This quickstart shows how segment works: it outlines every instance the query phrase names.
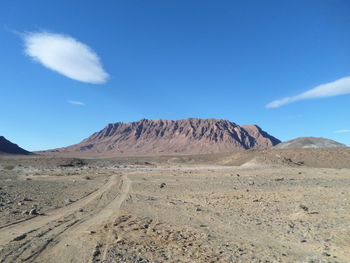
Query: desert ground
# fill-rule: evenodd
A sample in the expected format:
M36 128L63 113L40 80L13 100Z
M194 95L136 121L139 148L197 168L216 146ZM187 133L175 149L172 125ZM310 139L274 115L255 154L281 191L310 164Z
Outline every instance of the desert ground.
M288 151L275 152L254 157L254 152L232 156L233 154L196 157L148 157L96 159L90 158L70 158L33 156L25 157L0 156L0 262L136 262L140 263L167 262L350 262L350 186L349 149L338 159L330 160L317 152L318 163L308 158L310 152L303 155Z

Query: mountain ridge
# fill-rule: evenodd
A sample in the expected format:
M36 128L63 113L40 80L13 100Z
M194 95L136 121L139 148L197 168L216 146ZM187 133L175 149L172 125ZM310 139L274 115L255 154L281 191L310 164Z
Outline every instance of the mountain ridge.
M157 119L157 120L142 119L138 121L126 123L122 122L110 123L106 125L103 129L93 134L79 143L74 145L49 151L52 153L60 153L75 152L96 154L119 155L141 155L174 154L196 154L207 153L234 152L240 150L269 148L279 143L281 141L265 132L258 125L244 125L240 126L233 122L220 119L209 119L187 118L188 119L174 120Z
M0 136L0 154L11 154L24 155L28 155L32 154L31 152L27 151L15 144L6 139L4 136Z

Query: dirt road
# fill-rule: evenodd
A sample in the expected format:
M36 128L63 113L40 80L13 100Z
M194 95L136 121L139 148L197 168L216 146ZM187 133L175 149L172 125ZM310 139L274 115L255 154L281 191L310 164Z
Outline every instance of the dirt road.
M108 180L101 188L78 201L64 207L42 216L35 217L24 222L14 223L7 226L0 227L0 247L2 247L2 256L0 262L50 262L54 259L55 262L93 262L105 256L104 250L108 249L109 238L112 233L100 235L95 235L97 229L112 223L109 220L116 218L122 204L127 197L131 186L131 182L127 176L110 176ZM61 255L64 250L64 257Z

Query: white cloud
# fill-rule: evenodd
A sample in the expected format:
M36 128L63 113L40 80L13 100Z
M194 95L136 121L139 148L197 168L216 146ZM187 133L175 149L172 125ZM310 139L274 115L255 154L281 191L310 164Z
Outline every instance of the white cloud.
M78 101L71 100L67 101L67 102L74 105L79 105L83 106L86 104L84 102Z
M25 49L25 53L44 66L74 80L88 83L97 84L105 83L109 76L104 70L96 53L88 46L69 36L58 34L43 32L37 33L28 33L24 34Z
M344 129L340 130L336 130L335 133L349 133L350 131L349 129Z
M278 100L273 101L265 106L268 108L277 108L287 104L301 100L317 98L322 98L335 96L347 94L350 94L350 77L345 77L332 82L331 82L317 86L316 87L298 95L290 97L286 97Z

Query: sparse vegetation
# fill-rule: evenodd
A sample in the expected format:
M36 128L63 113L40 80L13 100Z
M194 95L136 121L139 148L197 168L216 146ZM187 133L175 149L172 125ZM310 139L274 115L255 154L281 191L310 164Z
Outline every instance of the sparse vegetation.
M13 165L4 165L3 168L5 170L12 170L16 167Z

